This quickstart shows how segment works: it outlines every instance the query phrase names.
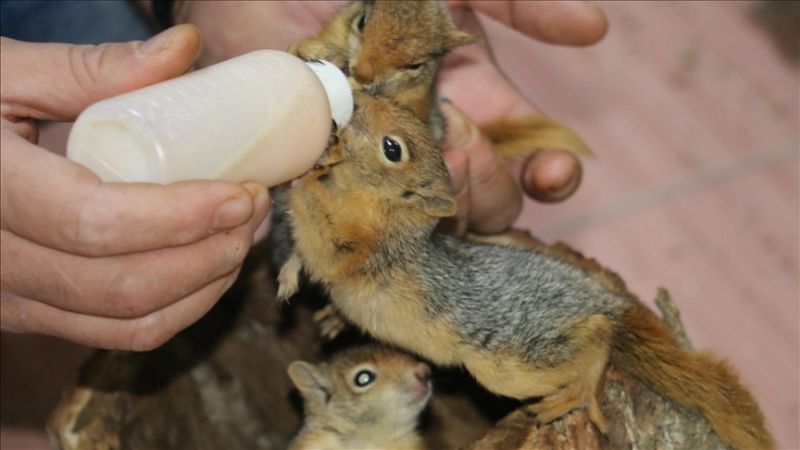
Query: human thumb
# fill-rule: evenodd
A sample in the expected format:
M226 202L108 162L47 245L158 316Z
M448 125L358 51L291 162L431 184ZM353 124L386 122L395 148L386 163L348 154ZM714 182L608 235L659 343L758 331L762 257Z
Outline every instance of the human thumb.
M469 206L469 228L474 231L485 233L493 233L505 230L519 214L522 204L521 192L513 177L502 160L494 151L491 143L486 136L482 134L478 126L454 105L442 102L441 108L447 123L447 130L443 145L445 152L462 152L468 160Z
M71 121L84 109L94 102L168 79L184 73L192 64L200 51L200 38L198 30L194 26L185 24L168 29L146 41L92 45L47 44L29 43L2 38L2 102L7 105L18 105L12 115L24 118Z

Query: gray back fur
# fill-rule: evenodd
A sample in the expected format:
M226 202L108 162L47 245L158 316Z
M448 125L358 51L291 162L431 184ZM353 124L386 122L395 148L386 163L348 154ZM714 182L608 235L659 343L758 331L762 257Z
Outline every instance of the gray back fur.
M417 269L428 296L429 314L453 323L466 344L493 352L511 351L519 354L523 360L539 366L554 366L569 359L575 349L568 348L568 337L562 334L573 327L568 326L597 313L614 317L615 312L623 311L628 300L610 294L579 269L548 255L524 249L495 245L473 243L434 232L430 252L417 258Z

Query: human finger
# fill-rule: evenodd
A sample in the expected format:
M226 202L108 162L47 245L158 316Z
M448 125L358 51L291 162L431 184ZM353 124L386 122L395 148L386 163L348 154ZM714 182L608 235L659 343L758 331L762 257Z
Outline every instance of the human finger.
M527 194L538 201L549 203L562 201L573 194L579 186L582 178L582 167L580 162L574 154L565 150L550 149L537 152L530 157L525 164L521 176L521 184Z
M30 240L65 252L90 256L120 254L186 244L205 238L214 233L245 223L253 213L253 198L266 189L252 182L247 188L236 184L217 181L190 181L166 185L123 183L102 183L88 169L42 149L7 131L5 127L2 131L2 163L0 167L0 200L2 204L2 227Z
M175 21L192 23L200 29L205 40L201 54L197 62L200 67L233 57L249 51L268 48L273 49L286 50L290 44L307 38L318 32L338 11L350 2L344 1L308 1L304 2L244 1L181 1L176 3L174 14ZM229 25L236 24L235 28Z
M543 1L523 2L508 0L475 1L471 0L457 0L451 2L454 7L464 7L487 15L527 35L548 43L581 46L595 43L604 37L608 29L608 21L602 10L592 2L584 1Z
M84 109L94 102L174 77L183 73L191 66L200 49L200 38L197 29L191 25L181 25L167 30L145 42L140 41L97 45L77 45L54 43L28 43L5 38L0 39L3 56L3 62L0 72L2 80L2 100L5 105L3 115L48 120L71 121Z
M470 200L469 165L469 159L466 153L453 149L443 151L443 158L450 174L452 193L457 206L456 213L454 216L445 218L440 222L440 229L447 233L458 236L465 234L469 226Z
M20 296L40 301L63 310L87 315L129 319L142 317L176 302L237 268L242 262L249 248L253 233L264 217L269 206L265 193L256 200L256 211L250 221L225 233L219 233L194 244L131 254L99 258L76 256L38 245L4 230L0 230L3 243L0 252L5 264L0 275L3 290L9 290Z
M488 49L480 45L456 49L446 62L446 69L440 77L440 91L443 96L450 99L469 115L472 120L481 124L502 122L517 117L523 117L542 113L523 96L497 68L492 59ZM535 199L548 202L562 200L572 194L580 182L581 169L580 162L573 154L569 154L564 150L581 151L572 140L565 139L562 146L553 146L554 152L542 151L534 153L525 164L520 182L527 194ZM473 13L460 14L460 25L474 33L482 34L483 30ZM477 91L473 88L477 85L484 86L484 90ZM488 97L484 92L492 92Z
M445 150L464 152L469 162L469 228L474 231L485 233L499 232L510 226L519 214L522 204L521 193L519 188L505 165L493 151L490 142L480 132L478 127L452 104L443 103L441 107L448 125L444 143Z
M238 267L235 271L216 280L180 301L142 317L134 319L123 319L100 317L67 311L33 300L3 291L0 301L0 317L4 331L41 333L100 348L142 351L151 350L160 346L180 331L196 321L205 314L234 282L239 271Z

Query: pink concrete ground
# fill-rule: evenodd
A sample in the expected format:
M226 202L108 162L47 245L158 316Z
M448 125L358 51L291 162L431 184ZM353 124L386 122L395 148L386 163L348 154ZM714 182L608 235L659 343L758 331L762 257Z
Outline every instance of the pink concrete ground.
M798 433L798 376L799 226L800 83L797 68L783 61L763 30L750 21L748 2L602 2L613 27L603 43L587 49L563 49L535 43L520 43L512 33L494 28L493 43L503 67L527 96L552 115L577 129L593 147L599 157L586 163L584 183L578 194L562 205L546 206L529 203L518 224L545 238L563 240L619 272L633 291L650 303L658 286L668 287L696 346L723 355L734 363L763 406L781 448L800 448ZM48 338L23 338L2 336L2 409L4 418L15 416L34 424L56 402L60 388L71 382L85 349ZM22 442L3 432L2 449L21 448ZM40 435L24 436L34 449L45 445Z
M528 203L518 225L548 240L561 239L619 272L635 294L651 304L658 286L667 287L681 310L690 336L698 348L711 350L731 360L761 403L781 448L799 448L798 304L800 300L798 265L800 117L800 81L797 68L784 61L767 35L748 15L753 4L742 2L600 2L612 22L610 34L598 45L584 49L563 49L536 43L520 44L511 32L496 32L493 43L500 61L516 84L546 112L577 129L592 146L598 157L585 163L585 180L578 193L564 204L549 206Z

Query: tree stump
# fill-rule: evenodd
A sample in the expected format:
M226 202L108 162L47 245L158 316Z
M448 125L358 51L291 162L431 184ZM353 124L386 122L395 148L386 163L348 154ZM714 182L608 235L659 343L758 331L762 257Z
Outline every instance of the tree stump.
M324 296L316 289L306 289L288 305L280 306L275 298L275 284L263 247L253 249L237 282L205 317L160 348L150 352L97 351L82 368L78 385L67 392L49 420L48 431L55 449L199 449L283 449L302 421L302 404L286 373L287 364L296 359L319 361L332 351L369 339L352 329L333 342L322 342L311 315L324 304ZM463 369L435 369L434 374L434 396L419 425L429 448L500 449L680 449L723 448L703 416L677 406L609 366L600 403L611 427L607 436L602 436L590 423L585 411L575 411L548 425L538 425L518 402L496 397L477 385ZM586 269L612 290L626 289L619 277L561 244L545 245L526 234L513 232L497 239L511 245L521 245L552 253ZM689 346L678 315L665 290L659 294L659 304L678 341Z

